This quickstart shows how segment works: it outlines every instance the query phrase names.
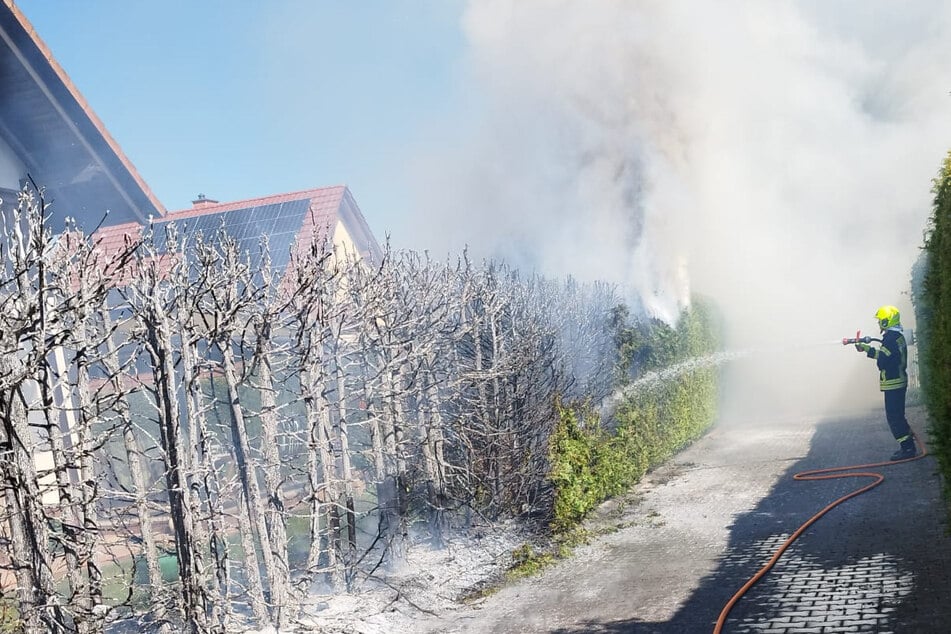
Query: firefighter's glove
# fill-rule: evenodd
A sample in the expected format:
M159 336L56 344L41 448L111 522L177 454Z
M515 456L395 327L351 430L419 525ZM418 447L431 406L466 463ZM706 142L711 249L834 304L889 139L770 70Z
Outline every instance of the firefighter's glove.
M871 348L870 344L864 343L856 343L855 346L856 350L860 352L865 352L867 353Z

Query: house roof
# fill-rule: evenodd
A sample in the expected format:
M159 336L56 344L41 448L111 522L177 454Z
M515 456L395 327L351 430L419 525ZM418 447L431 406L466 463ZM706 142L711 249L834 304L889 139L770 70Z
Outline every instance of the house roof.
M336 229L337 221L342 222L363 258L379 262L381 251L347 187L333 186L233 202L221 203L201 199L191 208L170 212L162 217L153 219L156 244L160 252L165 252L166 232L159 230L170 223L174 224L186 248L201 235L208 237L220 229L225 231L249 257L253 268L259 267L262 261L261 240L267 236L271 266L278 271L284 270L291 258L292 248L299 252ZM106 256L120 251L127 240L136 241L142 237L146 225L133 222L100 228L93 236L98 248Z
M45 189L47 202L51 202L55 223L61 226L64 216L71 216L88 229L98 225L108 209L104 224L119 224L135 220L145 222L149 216L163 215L164 208L74 85L27 19L11 0L1 0L0 5L0 83L3 87L3 97L0 101L0 135L18 155L37 184Z

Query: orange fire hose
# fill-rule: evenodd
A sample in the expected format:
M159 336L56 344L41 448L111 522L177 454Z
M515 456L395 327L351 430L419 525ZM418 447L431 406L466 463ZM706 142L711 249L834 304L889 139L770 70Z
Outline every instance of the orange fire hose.
M881 473L855 470L899 464L922 459L927 455L927 450L915 434L915 440L922 450L919 455L901 460L809 470L795 474L793 478L800 481L823 480L856 477L872 477L872 482L833 501L802 524L774 553L768 562L735 593L722 610L712 634L720 634L730 612L742 596L769 572L789 546L813 524L832 509L850 499L868 491L882 483L886 479Z

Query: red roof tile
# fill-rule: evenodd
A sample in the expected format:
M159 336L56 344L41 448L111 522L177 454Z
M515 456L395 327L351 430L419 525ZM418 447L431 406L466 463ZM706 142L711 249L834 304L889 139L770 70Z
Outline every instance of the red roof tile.
M101 228L93 234L92 238L96 249L103 255L110 256L118 252L125 246L126 240L137 241L142 237L143 226L135 222L131 222L123 224L105 227Z

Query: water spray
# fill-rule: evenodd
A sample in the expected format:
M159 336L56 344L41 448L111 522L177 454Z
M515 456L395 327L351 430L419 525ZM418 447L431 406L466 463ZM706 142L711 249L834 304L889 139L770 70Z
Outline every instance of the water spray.
M726 362L741 358L757 352L757 350L745 349L732 351L722 351L692 358L663 369L648 372L633 382L617 390L610 396L605 399L601 406L602 416L607 417L613 415L619 404L641 390L651 389L694 370L720 366Z

